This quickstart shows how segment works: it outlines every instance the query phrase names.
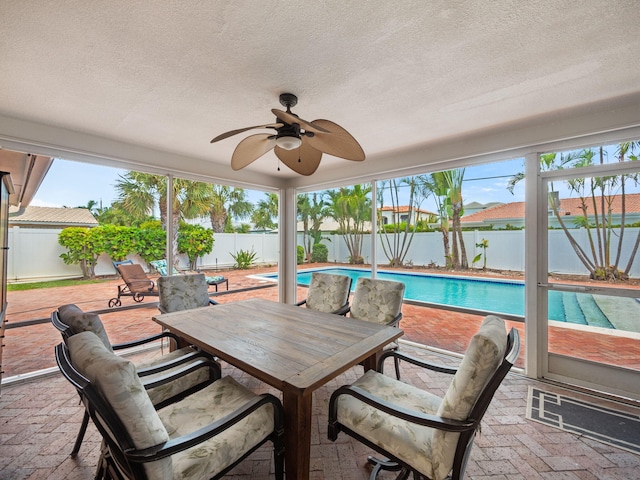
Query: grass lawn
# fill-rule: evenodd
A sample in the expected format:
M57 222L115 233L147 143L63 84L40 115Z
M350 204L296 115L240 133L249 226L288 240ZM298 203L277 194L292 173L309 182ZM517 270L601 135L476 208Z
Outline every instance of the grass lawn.
M102 279L68 279L64 280L60 280L40 282L9 284L7 286L7 291L18 291L35 289L46 288L53 288L58 287L80 285L96 283L102 283L106 281Z

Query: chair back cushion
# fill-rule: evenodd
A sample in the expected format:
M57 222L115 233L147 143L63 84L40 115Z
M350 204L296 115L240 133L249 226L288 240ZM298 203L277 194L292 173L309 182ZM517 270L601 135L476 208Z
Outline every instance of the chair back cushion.
M116 268L132 293L141 292L148 292L153 290L154 282L150 280L140 264L127 264L123 265L120 265Z
M351 280L348 276L323 273L317 272L313 272L307 296L306 307L316 311L331 313L341 308L347 303L350 291Z
M400 282L366 278L362 277L358 278L350 312L350 316L354 318L381 324L387 324L396 317L401 311L405 287L404 283Z
M111 407L123 425L136 448L141 449L151 447L168 441L170 437L143 386L133 363L115 354L106 348L99 338L91 332L83 332L69 338L68 344L71 360L75 368L91 382ZM150 478L168 478L172 468L170 458L144 465Z
M160 310L164 312L172 312L185 310L207 306L209 303L208 286L206 282L204 274L191 274L187 275L179 275L162 277L158 278L159 306Z
M71 331L74 335L86 331L92 332L97 335L107 348L111 351L112 347L103 324L98 314L90 313L86 313L74 304L66 304L58 308L58 318L65 324L70 327Z
M463 358L435 415L456 420L466 420L472 409L491 377L503 361L507 347L507 334L504 320L495 316L490 315L484 319L478 331L472 338ZM450 432L438 431L434 434L433 443L433 468L441 479L448 474L452 467L457 442L459 434Z

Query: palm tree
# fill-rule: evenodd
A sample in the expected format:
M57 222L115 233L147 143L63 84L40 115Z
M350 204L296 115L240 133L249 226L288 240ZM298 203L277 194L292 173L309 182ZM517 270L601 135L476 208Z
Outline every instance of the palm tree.
M338 233L342 234L350 254L350 263L359 264L365 263L361 253L365 223L371 221L371 186L354 185L353 187L344 187L337 190L331 190L326 192L328 199L328 213L339 225L339 229Z
M566 224L560 210L559 199L552 183L550 183L549 206L577 256L590 273L591 278L599 280L614 280L627 277L640 244L640 231L636 238L632 252L624 271L620 271L621 251L625 229L626 203L626 185L628 181L639 182L636 174L625 174L614 176L570 179L565 182L569 189L577 195L582 216L576 219L578 226L585 229L589 243L587 250L582 248ZM601 145L597 152L591 149L586 149L566 155L553 153L540 155L540 170L545 171L568 168L577 168L594 165L597 160L601 164L605 163L605 149ZM616 156L619 162L636 161L638 157L633 154L636 147L640 147L640 142L625 142L617 145ZM612 204L618 194L621 198L621 216L619 228L612 225ZM518 173L511 178L508 188L512 193L516 183L524 178L524 173ZM614 260L611 254L611 241L612 235L618 236L618 247Z
M387 228L383 224L379 230L382 247L390 266L402 266L410 247L417 228L420 209L421 204L426 197L425 176L416 176L379 182L378 195L378 203L380 210L384 207L385 191L387 190L391 202L393 223ZM399 206L399 188L404 185L409 187L409 193L407 221L403 223L400 217ZM381 219L381 210L377 216ZM390 227L392 231L388 232Z
M442 233L445 261L446 268L453 268L450 249L449 232L449 221L448 206L449 202L447 182L445 180L444 172L435 172L425 179L425 187L430 191L433 196L437 207L440 224L440 229Z
M265 230L272 229L277 227L278 209L278 195L275 193L265 193L266 199L260 199L252 214L251 220L255 228Z
M312 252L313 246L321 241L322 237L321 228L322 222L328 215L327 204L317 192L305 194L299 194L297 201L298 218L303 223L303 244L305 252L305 260L310 263L312 256Z
M254 206L247 200L246 192L241 188L237 188L224 185L215 185L210 185L210 204L209 213L213 231L216 233L222 233L228 230L232 230L231 223L231 219L242 219L250 216Z
M450 219L451 217L452 235L452 239L451 261L453 268L457 268L468 269L468 263L461 225L460 219L463 214L463 208L462 185L465 171L464 167L463 169L450 170L441 172L443 182L447 189L448 199L448 204L447 208Z
M167 230L167 180L165 176L130 171L120 177L115 186L116 190L119 194L119 205L135 220L143 221L153 214L155 208L158 208L163 229ZM173 232L172 247L174 258L178 256L177 243L178 225L181 220L200 217L209 210L210 202L210 185L202 182L197 182L178 178L173 180L172 205Z

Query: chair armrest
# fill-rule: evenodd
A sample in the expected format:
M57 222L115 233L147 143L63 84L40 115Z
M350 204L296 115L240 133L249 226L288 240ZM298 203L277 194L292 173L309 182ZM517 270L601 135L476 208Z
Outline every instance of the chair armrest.
M456 420L423 413L407 409L393 404L373 395L365 390L355 386L348 385L339 388L331 396L329 407L329 421L335 423L337 418L337 400L339 396L344 395L351 396L373 407L390 415L415 424L429 427L451 432L463 432L474 428L474 422L469 420L463 421Z
M192 373L202 368L206 368L212 370L211 381L221 378L221 368L219 364L210 359L202 358L202 359L194 361L177 370L156 378L152 381L144 382L144 377L140 377L146 390L158 387L165 384L172 382L190 373ZM167 402L163 402L165 405Z
M173 339L178 345L178 338L175 334L168 332L162 332L155 335L132 341L112 345L113 350L118 350L138 346L154 341L159 340L163 338L168 338Z
M383 373L384 361L389 357L393 357L407 362L417 366L441 373L454 374L457 372L457 368L436 364L408 355L407 354L397 350L386 350L380 357L378 363L377 370L379 373Z
M338 315L345 316L350 310L350 306L348 302L347 303L332 313Z
M283 430L283 412L280 400L276 397L270 394L263 394L256 397L219 420L212 423L191 433L172 439L162 444L140 450L126 450L124 453L128 460L133 462L140 463L151 462L168 457L176 453L187 449L197 445L211 438L232 427L253 412L264 405L269 404L273 405L275 413L275 431Z
M157 363L149 367L137 369L138 376L143 380L145 376L151 375L163 372L163 371L177 367L183 364L199 360L208 361L213 360L213 356L201 351L193 350L193 351L172 359Z
M305 305L307 300L305 299L299 302L294 304L296 306L300 306Z
M402 312L401 312L397 315L386 324L388 326L400 327L399 326L399 324L403 316Z

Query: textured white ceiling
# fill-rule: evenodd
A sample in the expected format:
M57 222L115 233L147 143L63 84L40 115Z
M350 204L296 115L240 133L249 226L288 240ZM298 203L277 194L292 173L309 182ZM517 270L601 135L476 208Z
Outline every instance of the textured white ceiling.
M640 7L637 0L424 1L210 1L60 0L48 2L33 0L3 0L0 6L0 116L35 122L166 152L205 162L212 175L243 176L227 167L235 145L252 131L210 145L212 137L228 130L272 122L271 108L279 108L278 95L286 91L297 95L300 103L292 110L306 120L330 119L350 131L373 161L389 157L395 151L502 126L586 104L640 92ZM255 175L297 176L285 167L277 173L275 154L269 153L247 168ZM325 155L318 173L349 167L346 161Z

